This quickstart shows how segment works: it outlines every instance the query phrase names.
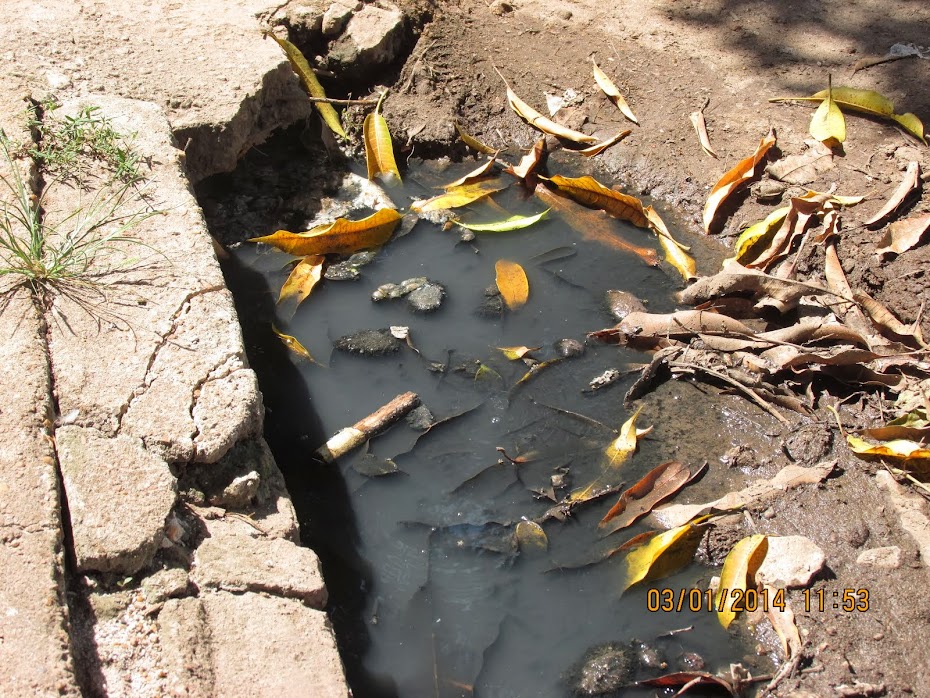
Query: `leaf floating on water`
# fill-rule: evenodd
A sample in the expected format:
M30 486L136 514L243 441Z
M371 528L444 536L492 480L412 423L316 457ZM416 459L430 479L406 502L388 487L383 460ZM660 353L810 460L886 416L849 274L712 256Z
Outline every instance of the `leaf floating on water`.
M703 534L703 529L699 524L708 517L702 517L693 522L677 527L656 535L647 543L630 551L625 558L625 573L621 588L621 593L640 582L657 580L671 575L690 563Z
M527 123L543 133L575 142L585 144L597 143L597 138L568 128L559 124L544 116L526 103L516 95L498 70L497 72L506 85L508 104L517 115Z
M469 147L484 154L495 155L497 151L481 142L468 134L460 125L456 120L454 125L462 141Z
M883 256L891 253L900 254L911 249L918 244L924 234L930 226L930 213L898 221L891 224L876 250L876 254Z
M280 331L272 324L272 331L290 351L299 356L308 360L313 363L318 364L318 363L301 343L293 336L285 334Z
M687 248L673 238L659 215L652 206L646 206L643 210L653 229L665 254L665 260L680 273L683 279L687 282L697 277L695 260L686 252Z
M334 253L345 254L382 245L390 238L401 219L401 215L394 209L382 209L372 215L357 221L340 218L333 223L322 225L303 233L296 233L280 230L271 235L250 239L249 242L260 242L271 245L289 254L302 256Z
M750 180L754 175L756 167L776 142L774 128L760 143L754 154L742 160L722 177L714 186L704 208L703 215L704 232L710 234L710 228L718 209L728 196Z
M608 188L590 176L572 178L556 175L548 180L560 190L579 203L603 210L610 215L616 218L628 221L641 228L649 228L649 222L641 201L634 197Z
M471 171L462 177L442 187L447 190L471 184L487 178L493 175L493 171L496 164L496 157L492 157L477 168Z
M625 99L616 86L610 79L599 67L592 57L593 70L593 74L595 81L608 98L614 103L625 117L634 123L639 124L637 119L628 105Z
M298 48L285 39L281 39L269 32L263 32L263 37L270 36L284 51L294 71L301 79L304 85L312 97L326 99L325 91L303 54ZM347 138L340 121L339 115L331 104L324 102L315 102L314 106L329 128L343 139Z
M542 526L535 522L525 520L520 522L515 526L514 538L520 552L546 552L548 549L548 539Z
M636 429L636 421L643 408L641 406L620 428L619 435L606 449L605 454L608 458L610 466L614 468L618 467L630 457L636 450L638 438L652 432L652 427L642 430Z
M926 144L923 125L918 117L910 113L900 115L896 114L893 103L886 97L875 91L842 86L832 89L832 99L841 108L846 108L873 116L883 117L894 121L906 131ZM771 98L769 102L790 101L814 101L821 102L828 97L828 90L823 90L810 97L787 97Z
M352 463L351 467L361 475L371 478L403 473L392 459L388 458L381 458L371 453L367 453L357 459Z
M495 266L497 286L505 303L510 310L516 310L523 306L528 301L529 288L528 281L524 269L517 263L502 259L497 261Z
M474 381L476 383L495 384L502 387L504 381L501 375L491 368L482 363L479 366L475 374Z
M894 193L878 213L874 215L865 222L865 225L873 225L895 211L920 185L920 169L918 161L911 161L908 165L904 177Z
M565 360L562 356L533 364L530 368L516 383L511 390L512 392L535 377L544 370Z
M521 359L531 352L539 349L541 347L532 347L521 346L517 347L495 347L502 352L507 359L513 361Z
M828 147L832 148L846 140L846 131L845 120L841 111L833 99L832 90L832 78L830 78L826 96L817 109L810 123L809 132L813 137Z
M374 112L367 115L363 123L363 138L365 146L368 180L379 178L389 182L396 178L397 183L401 182L401 177L394 158L392 138L386 121L379 111L384 97L384 93L379 100Z
M414 202L410 207L414 212L421 213L465 206L504 189L508 186L502 178L498 178L477 181L470 184L450 188L443 194L424 200Z
M529 216L521 216L517 215L509 217L505 220L492 223L469 223L458 221L456 225L477 232L508 232L527 228L544 219L548 213L550 209L547 209L541 213Z
M703 151L708 155L714 158L718 157L710 144L705 121L703 111L696 111L691 113L690 118L697 134Z
M307 298L322 276L324 257L320 255L307 255L293 269L281 289L278 300L278 304L295 297L297 306Z
M724 561L714 605L717 610L718 620L726 630L735 618L737 612L733 607L747 589L747 580L752 581L752 588L755 588L755 574L765 557L768 549L768 536L760 534L756 534L738 541L731 550Z
M637 520L648 513L656 506L675 494L704 470L706 466L702 466L694 475L689 468L679 461L669 461L658 466L648 473L634 485L623 493L617 502L599 522L598 527L602 531L602 535L608 535L631 525Z

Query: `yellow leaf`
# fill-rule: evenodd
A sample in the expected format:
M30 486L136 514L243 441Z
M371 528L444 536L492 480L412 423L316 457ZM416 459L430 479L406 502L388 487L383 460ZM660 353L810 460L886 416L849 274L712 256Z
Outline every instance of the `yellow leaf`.
M503 378L495 371L484 364L480 364L474 378L475 383L481 382L487 384L503 385Z
M545 552L548 548L548 539L542 526L535 522L525 520L520 522L515 526L514 538L520 551L525 552L536 551Z
M752 178L756 167L777 140L773 129L761 142L754 154L742 160L722 177L713 188L704 208L703 221L705 233L709 233L711 224L719 207L730 194Z
M637 446L637 437L651 431L651 428L644 431L638 431L636 428L636 421L643 407L640 407L620 428L619 436L608 446L605 452L608 458L611 467L617 467L627 460L635 451Z
M304 56L297 47L285 39L281 39L269 32L264 32L262 36L270 36L284 51L294 71L301 79L306 89L312 97L325 99L326 95L324 89L317 79L311 67ZM314 105L329 128L335 133L343 138L347 138L340 121L339 116L331 104L324 102L315 102Z
M285 334L280 331L272 324L272 331L291 352L314 363L318 363L311 355L305 347L293 336Z
M279 304L288 299L295 298L297 306L304 301L309 295L322 276L324 257L320 255L308 255L294 267L281 289L278 300Z
M450 188L443 194L424 200L414 202L411 206L411 210L418 213L461 207L472 203L491 194L505 189L507 185L501 177L488 180L483 180L460 186Z
M608 139L595 144L587 148L572 151L587 157L592 157L599 154L608 148L623 140L633 132L630 130L625 130Z
M678 271L686 282L697 277L695 260L685 252L689 249L674 239L661 218L652 206L646 206L643 210L664 251L666 261Z
M507 359L512 361L521 359L532 351L538 350L541 347L532 347L521 346L517 347L495 347L502 352Z
M833 147L839 143L845 142L846 136L845 120L841 111L834 101L832 94L832 81L831 81L826 97L821 103L815 113L810 124L809 131L812 136L829 147Z
M755 223L743 231L737 240L735 246L735 259L742 264L752 260L756 255L752 254L754 247L763 243L782 223L789 212L791 207L782 207L769 214L766 219Z
M651 581L671 575L691 562L703 534L703 529L699 527L696 521L669 530L654 536L645 544L630 551L625 558L625 572L621 587L621 592L642 581Z
M290 254L302 256L335 253L344 254L382 245L389 239L401 219L400 213L393 209L382 209L363 220L353 221L341 218L330 224L323 225L303 233L296 233L280 230L271 235L251 239L250 242L260 242L271 245Z
M641 228L649 228L649 222L643 207L642 202L634 197L609 189L590 176L571 178L557 175L548 180L561 191L577 202L603 210L613 217L628 221Z
M523 306L528 300L529 289L528 282L524 269L518 263L502 259L497 261L495 266L497 286L505 303L510 310L515 310Z
M893 458L901 460L930 459L930 451L925 444L905 439L898 439L877 444L872 444L858 437L848 434L847 441L851 450L858 455L877 456Z
M617 87L599 67L592 57L594 79L602 90L615 104L624 116L634 123L638 124L638 120L633 113Z
M721 572L719 585L714 605L717 610L718 619L724 628L728 628L737 615L732 606L744 596L747 586L747 580L754 580L756 572L764 559L768 548L768 538L760 533L743 539L736 543L726 558Z
M443 189L448 190L474 183L478 181L486 178L491 175L496 163L496 157L492 157L480 166L455 181L443 186Z
M465 144L475 150L482 153L492 155L496 154L497 151L474 138L464 131L457 121L455 121L454 125L460 137Z
M597 142L597 138L568 128L559 124L544 116L526 103L515 94L498 70L497 72L506 85L508 103L512 110L522 119L541 132L578 143L591 144Z
M374 112L366 116L363 125L363 136L365 147L368 179L373 180L378 177L390 181L395 177L400 183L401 177L395 161L393 151L392 138L386 121L380 113L380 106L385 94L382 94Z

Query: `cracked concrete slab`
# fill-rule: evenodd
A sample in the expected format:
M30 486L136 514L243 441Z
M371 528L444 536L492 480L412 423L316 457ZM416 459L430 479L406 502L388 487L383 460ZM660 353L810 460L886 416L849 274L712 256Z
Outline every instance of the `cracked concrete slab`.
M114 256L99 260L94 270L101 274L99 288L56 296L51 312L49 344L59 409L64 414L75 412L77 424L95 428L108 435L125 434L142 438L147 448L170 462L217 461L237 441L261 433L263 412L255 374L247 366L238 319L229 293L226 289L206 226L182 170L183 153L175 147L163 111L153 104L116 98L100 98L90 101L69 102L61 108L65 114L78 112L83 105L95 105L120 133L133 136L133 146L149 165L143 173L150 196L141 200L129 190L130 198L117 211L126 215L145 210L156 211L126 232L138 241L115 244ZM89 192L72 183L56 181L47 186L46 218L64 236L74 224L73 211L93 212L94 202L112 193L99 179L88 179Z

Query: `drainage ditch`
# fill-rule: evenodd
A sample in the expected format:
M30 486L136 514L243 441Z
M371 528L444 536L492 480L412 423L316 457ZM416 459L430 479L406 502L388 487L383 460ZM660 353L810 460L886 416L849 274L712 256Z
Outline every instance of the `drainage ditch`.
M632 412L623 403L633 372L610 387L591 391L590 381L609 370L628 372L649 359L642 353L585 340L587 333L615 323L604 302L611 288L638 296L654 313L674 309L677 273L579 234L555 213L529 229L460 239L461 230L422 220L407 234L388 243L367 264L324 279L290 318L276 307L277 294L288 273L288 255L243 240L283 229L308 230L314 219L346 214L357 219L371 212L351 202L364 175L357 164L326 162L297 126L248 154L235 172L205 180L197 192L212 232L228 249L223 269L236 300L251 364L258 374L267 407L266 436L289 484L305 543L319 553L330 595L330 614L355 696L467 695L536 696L592 695L615 679L625 683L674 671L716 670L740 661L757 674L772 666L750 646L756 639L724 631L708 611L650 612L646 589L706 589L728 547L707 534L695 562L671 577L621 593L621 555L584 565L649 526L641 523L605 540L596 525L616 500L616 494L577 507L565 521L545 516L558 498L599 478L606 446ZM644 399L638 425L655 427L611 484L630 486L657 464L673 459L696 465L707 459L714 474L689 486L698 501L708 501L741 483L741 473L720 467L719 458L732 445L766 441L758 423L749 421L733 399L685 382L671 382ZM404 391L415 391L428 411L425 424L401 424L329 467L311 456L326 439ZM387 191L401 211L474 168L475 162L410 161L402 185ZM514 313L502 308L493 291L496 259L516 260L527 271L530 301ZM414 278L424 278L443 287L439 310L419 313L405 298L372 302L376 288ZM538 213L546 207L516 184L470 211L474 217ZM348 335L390 327L409 327L409 344L388 340L381 356L364 356L334 348ZM514 524L524 519L542 521L549 548L535 553L514 543ZM538 347L530 355L541 363L528 379L526 362L508 360L498 347ZM297 358L276 337L272 325L303 343L317 363ZM637 246L652 244L642 231L612 220L613 234ZM550 170L581 176L577 156L551 157ZM701 240L686 240L701 267L720 254Z

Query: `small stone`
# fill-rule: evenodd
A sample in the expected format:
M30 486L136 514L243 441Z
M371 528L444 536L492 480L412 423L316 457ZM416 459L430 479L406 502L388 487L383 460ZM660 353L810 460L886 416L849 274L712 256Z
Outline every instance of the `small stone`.
M445 290L443 286L434 282L429 282L410 293L407 298L408 307L415 312L424 313L433 312L440 307L445 295Z
M554 348L559 356L565 358L572 358L582 356L585 352L585 346L580 342L571 338L563 338L554 343Z
M801 588L808 587L825 566L826 560L823 551L811 540L802 536L769 536L768 541L768 550L765 558L757 573L758 581L777 588Z
M178 598L186 595L190 584L188 574L185 570L178 568L161 569L143 580L141 585L146 601L150 604L161 604L171 598Z
M70 77L63 73L54 70L50 70L45 73L46 81L53 90L60 90L70 86L72 82Z
M741 444L732 447L720 458L721 462L729 468L748 469L752 469L758 466L754 450L748 445Z
M592 392L611 385L616 382L622 377L622 373L616 369L608 369L590 381L586 392Z
M784 183L773 180L766 179L757 182L752 185L750 190L758 202L772 202L779 201L787 189L787 187Z
M641 666L651 669L663 669L667 667L667 663L659 650L654 646L650 644L638 641L634 641L632 644L633 649Z
M261 479L258 472L253 471L244 475L235 478L223 491L221 496L210 499L211 505L232 509L243 509L249 506L256 495L261 483Z
M477 316L493 319L499 318L503 315L504 305L503 300L498 289L494 285L485 289L484 294L485 298L475 311Z
M337 2L332 3L323 14L321 29L324 36L331 38L338 36L346 25L354 12L360 8L360 4L337 0Z
M762 512L761 516L766 519L770 520L776 518L776 513L772 507L768 507L767 509Z
M476 235L473 231L465 229L461 234L460 237L461 242L465 243L469 243L475 241Z
M406 418L406 422L411 428L422 431L429 429L435 421L434 415L431 412L425 405L421 405L416 408L407 414Z
M384 300L393 299L401 297L400 286L397 284L391 283L381 284L372 294L371 299L375 302L379 302Z
M573 14L570 10L566 9L561 9L556 12L556 15L560 18L566 21L570 20L573 16Z
M377 4L368 4L352 16L341 36L334 44L329 53L329 58L342 74L351 77L359 77L367 75L394 62L407 38L406 22L403 12L394 5L383 0Z
M415 277L402 281L400 284L400 295L406 295L430 283L429 279L425 277Z
M705 669L706 663L702 656L694 652L686 652L681 655L680 660L681 665L687 670L692 671L701 671Z
M360 273L357 265L353 265L348 261L345 261L330 265L326 269L323 275L325 279L332 281L353 281L359 279Z
M857 564L887 569L897 569L901 564L901 549L897 546L889 546L864 550L858 555L856 560Z
M621 321L632 312L646 312L646 308L640 299L628 292L616 290L608 290L605 295L605 304L610 313L616 320Z
M400 344L387 328L377 330L363 330L337 339L334 343L334 347L338 350L364 356L382 356L397 352L400 348Z
M634 663L631 650L628 646L610 643L593 648L587 652L573 678L573 689L580 696L596 696L612 694L620 690L632 678Z
M867 525L862 521L857 521L852 524L846 535L847 541L854 548L862 548L870 537L870 531Z
M514 9L513 5L505 0L494 0L489 6L490 11L497 16L502 16L511 13Z

